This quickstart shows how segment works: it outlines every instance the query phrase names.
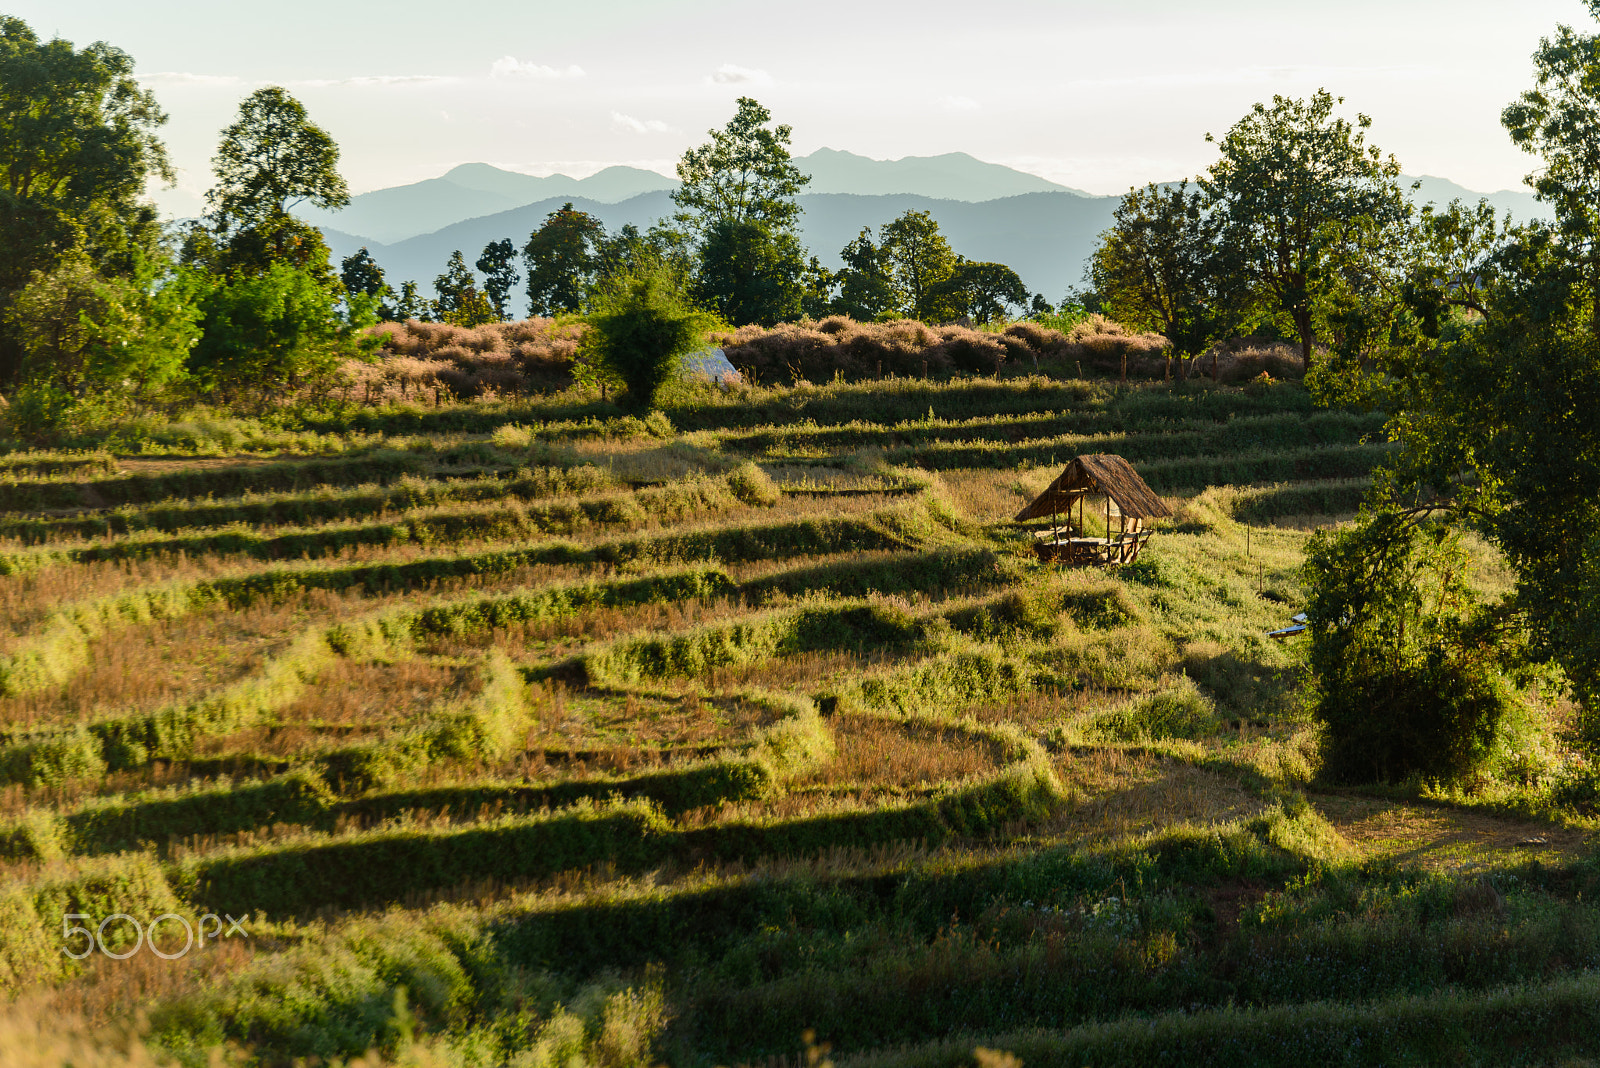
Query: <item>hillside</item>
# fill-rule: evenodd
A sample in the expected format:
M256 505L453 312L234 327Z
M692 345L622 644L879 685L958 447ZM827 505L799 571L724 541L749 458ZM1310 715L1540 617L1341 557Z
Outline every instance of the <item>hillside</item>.
M1234 1063L1244 1047L1257 1065L1428 1063L1494 1063L1596 1045L1597 880L1578 829L1469 800L1336 790L1311 779L1317 736L1299 698L1301 651L1265 637L1302 604L1297 569L1309 527L1349 514L1382 456L1381 415L1317 410L1296 383L1238 388L1050 377L1020 367L993 376L722 389L683 386L648 420L576 393L328 415L304 427L175 425L137 454L11 454L0 483L0 785L2 992L29 996L36 1029L0 1028L10 1050L115 1035L137 1007L153 1044L200 1064L223 1041L269 1064L403 1051L409 1064L797 1064L808 1030L842 1063L954 1068L983 1045L1037 1064ZM1079 452L1123 454L1179 510L1130 566L1072 571L1040 564L1009 517ZM188 951L179 916L242 916L241 934ZM67 932L61 914L78 916L104 947ZM153 948L133 928L170 913Z
M1109 226L1118 197L1088 195L1038 177L959 153L882 161L831 149L821 149L797 161L814 179L799 200L804 212L800 225L802 241L828 268L840 267L839 251L865 226L878 227L910 209L932 213L957 252L972 259L1002 262L1015 269L1029 288L1053 301L1083 282L1085 267L1099 233ZM337 260L365 245L394 283L415 279L426 293L453 250L466 252L469 265L487 243L510 237L519 247L550 213L569 200L613 230L630 223L643 229L673 213L668 193L677 182L638 168L610 167L582 180L559 175L539 179L480 164L463 164L437 179L361 194L344 211L303 213L322 228ZM1475 202L1482 195L1520 220L1539 216L1541 209L1530 193L1509 191L1480 195L1445 179L1402 177L1403 183L1422 182L1412 197L1419 203Z
M1081 196L1070 192L1043 192L973 203L908 195L805 194L798 198L804 212L800 221L801 239L826 266L840 267L839 251L865 226L879 227L907 210L931 211L956 251L973 259L998 261L1012 266L1030 288L1057 302L1068 287L1080 284L1083 267L1099 232L1108 225L1118 198ZM394 284L411 277L427 291L453 250L462 249L470 263L487 243L510 236L520 246L549 213L568 201L599 218L612 231L629 222L643 229L673 212L668 193L657 191L611 204L566 195L453 224L437 231L388 245L325 226L323 231L337 260L365 245Z

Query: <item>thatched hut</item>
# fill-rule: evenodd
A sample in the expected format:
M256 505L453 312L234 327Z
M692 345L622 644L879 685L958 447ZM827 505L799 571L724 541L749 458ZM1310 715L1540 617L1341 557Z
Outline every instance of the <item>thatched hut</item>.
M1072 566L1123 564L1134 560L1150 536L1149 521L1174 515L1166 503L1154 493L1125 459L1108 453L1076 456L1050 485L1014 518L1017 523L1048 519L1050 525L1035 532L1034 549L1043 560L1059 560ZM1103 532L1091 531L1103 516Z

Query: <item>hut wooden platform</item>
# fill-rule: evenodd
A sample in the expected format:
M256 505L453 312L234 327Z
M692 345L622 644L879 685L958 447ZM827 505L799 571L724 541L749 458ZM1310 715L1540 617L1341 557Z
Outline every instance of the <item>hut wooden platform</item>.
M1133 561L1151 536L1150 520L1171 517L1175 513L1154 493L1125 459L1108 453L1076 456L1050 485L1014 518L1017 523L1048 519L1050 525L1035 532L1034 549L1042 560L1062 562L1070 566L1114 566ZM1095 499L1092 514L1097 518L1104 512L1106 537L1090 536L1084 525L1087 503Z

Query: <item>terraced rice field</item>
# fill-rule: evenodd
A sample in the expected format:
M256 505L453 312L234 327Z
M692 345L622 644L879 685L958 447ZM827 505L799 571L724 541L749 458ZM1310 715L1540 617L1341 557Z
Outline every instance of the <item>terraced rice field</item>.
M69 1012L93 1033L140 1012L148 1045L198 1059L223 1042L241 1059L432 1055L441 1063L755 1064L827 1054L842 1064L970 1064L977 1046L1014 1051L1027 1063L1388 1063L1467 1056L1513 1061L1593 1048L1600 925L1582 830L1443 805L1317 790L1296 649L1264 637L1298 609L1297 567L1307 530L1352 513L1383 450L1380 416L1313 410L1301 389L1130 388L1023 378L712 392L680 399L655 425L596 422L559 401L393 414L386 439L325 458L10 457L0 477L0 985L41 1022ZM1118 452L1180 508L1136 563L1115 571L1061 571L1036 563L1008 518L1081 452ZM134 934L162 914L244 917L242 932L165 960ZM63 954L62 915L121 916L82 960ZM175 952L182 931L170 920L153 946Z

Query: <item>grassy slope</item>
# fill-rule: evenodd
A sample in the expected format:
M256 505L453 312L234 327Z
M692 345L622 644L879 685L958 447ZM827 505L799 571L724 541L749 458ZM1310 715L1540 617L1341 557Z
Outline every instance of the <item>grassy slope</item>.
M1028 1063L1233 1063L1529 1061L1595 1053L1586 970L1600 961L1600 921L1580 816L1537 822L1495 813L1538 801L1526 788L1492 787L1477 800L1323 793L1311 778L1316 746L1298 694L1298 650L1264 637L1296 610L1304 531L1352 509L1381 450L1371 417L1314 412L1300 389L1135 388L1026 378L685 392L652 423L617 418L572 397L376 415L299 436L235 426L173 432L174 455L126 462L106 453L12 456L4 466L0 607L6 634L0 827L0 986L33 998L0 1024L0 1037L47 1058L63 1039L33 1021L66 1012L89 1036L143 1006L150 1049L199 1052L227 1040L238 1057L425 1056L441 1063L736 1063L797 1054L807 1028L851 1063L968 1063L976 1045L1014 1049ZM1187 502L1134 566L1064 574L1037 565L1007 520L1075 451L1125 451L1157 487ZM55 932L59 912L154 914L170 909L251 912L253 938L182 957L66 960ZM248 621L251 645L229 644L228 620ZM239 445L282 455L227 459Z

